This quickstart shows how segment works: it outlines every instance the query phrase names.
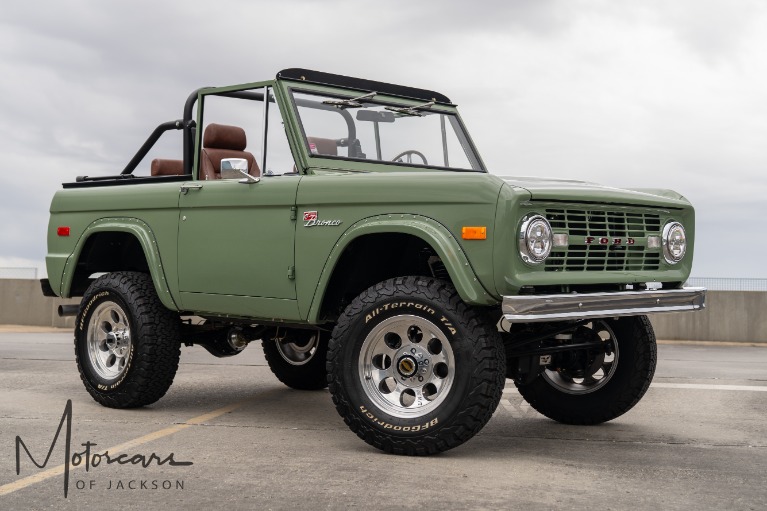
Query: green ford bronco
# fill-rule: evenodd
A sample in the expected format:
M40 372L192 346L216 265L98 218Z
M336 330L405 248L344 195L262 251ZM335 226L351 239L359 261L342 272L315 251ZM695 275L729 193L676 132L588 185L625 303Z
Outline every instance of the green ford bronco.
M286 69L270 81L196 90L186 100L182 119L161 124L118 176L77 178L55 194L49 213L46 295L83 298L79 306L61 306L61 315L75 315L75 354L82 381L93 398L107 407L128 408L151 404L165 395L177 371L181 345L200 345L219 358L238 354L251 342L260 339L268 365L282 383L300 390L329 388L335 407L351 430L368 443L390 453L421 455L444 451L467 441L486 424L499 402L507 377L532 407L549 418L569 424L597 424L629 411L648 389L656 366L656 343L648 313L694 311L704 307L705 289L683 288L693 260L694 209L680 193L659 189L615 189L585 182L502 176L488 172L451 100L437 92L302 69ZM140 165L163 133L179 129L180 159L154 159L143 171Z

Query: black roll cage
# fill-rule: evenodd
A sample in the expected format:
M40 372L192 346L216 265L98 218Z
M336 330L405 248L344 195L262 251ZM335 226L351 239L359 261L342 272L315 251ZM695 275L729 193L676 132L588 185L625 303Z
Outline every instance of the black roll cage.
M161 123L150 135L121 172L120 176L129 176L149 152L165 132L173 130L183 130L183 175L191 175L193 170L195 140L197 126L194 118L194 107L200 94L205 88L201 88L192 92L188 97L184 105L183 119ZM336 109L332 106L298 99L297 103L302 106L338 112L343 116L349 129L350 139L354 139L356 135L356 126L348 111ZM211 95L258 101L264 101L264 93L252 91L235 91L216 93ZM81 180L101 179L105 178L86 178ZM269 102L274 102L274 98L270 98Z
M123 169L119 175L94 177L78 176L75 183L65 183L65 187L83 186L99 184L120 184L134 180L144 182L144 178L135 176L132 173L166 131L183 130L183 148L182 152L183 174L179 176L159 176L148 178L154 181L172 181L191 178L193 170L197 124L194 118L194 106L201 94L211 88L203 87L193 91L185 101L182 119L164 122L156 127ZM361 90L374 89L390 95L413 99L432 99L442 104L451 105L450 100L445 96L436 92L391 84L302 69L285 69L278 74L277 78L329 85L345 88ZM342 115L349 129L349 140L356 139L356 126L350 114L345 110L322 104L293 98L297 105L318 109L334 110ZM264 93L250 90L210 93L212 95L259 101L264 101Z
M194 158L194 146L197 126L194 117L194 106L200 94L205 88L200 88L190 94L184 104L183 119L162 123L155 129L122 171L120 175L130 175L166 131L175 130L183 130L183 167L185 175L191 175ZM259 101L264 101L264 93L249 91L233 91L214 94L220 96Z

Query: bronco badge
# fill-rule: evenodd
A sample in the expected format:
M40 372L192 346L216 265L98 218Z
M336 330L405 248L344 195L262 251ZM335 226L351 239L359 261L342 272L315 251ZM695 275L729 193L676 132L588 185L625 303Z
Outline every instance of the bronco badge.
M306 211L303 215L304 227L323 226L338 226L343 222L340 220L319 220L317 211Z

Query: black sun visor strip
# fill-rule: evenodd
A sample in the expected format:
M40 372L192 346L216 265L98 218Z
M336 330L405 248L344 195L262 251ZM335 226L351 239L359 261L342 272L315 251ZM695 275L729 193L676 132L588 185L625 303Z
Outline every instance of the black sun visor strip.
M276 78L281 79L301 81L318 84L334 86L368 92L374 91L380 94L427 101L435 101L441 104L452 105L450 99L444 95L434 91L357 78L298 68L290 68L279 72Z

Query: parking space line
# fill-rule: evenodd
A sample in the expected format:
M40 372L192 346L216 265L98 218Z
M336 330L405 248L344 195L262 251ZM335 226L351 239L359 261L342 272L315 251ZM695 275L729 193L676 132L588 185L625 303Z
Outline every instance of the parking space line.
M215 410L211 412L193 418L186 421L125 442L106 449L111 454L125 451L132 448L173 434L188 428L191 426L202 424L239 408L247 403L247 401L241 401ZM52 468L7 484L0 486L0 496L6 495L34 484L63 474L66 466L63 464ZM82 465L70 467L70 471L78 470Z
M705 384L671 383L652 383L651 388L687 389L696 390L714 390L737 391L746 391L767 392L767 386L745 385L727 385ZM518 390L512 385L503 389L503 393L518 393Z
M684 389L711 390L742 391L756 391L767 392L767 386L733 385L698 384L674 383L652 383L651 387L661 388Z

